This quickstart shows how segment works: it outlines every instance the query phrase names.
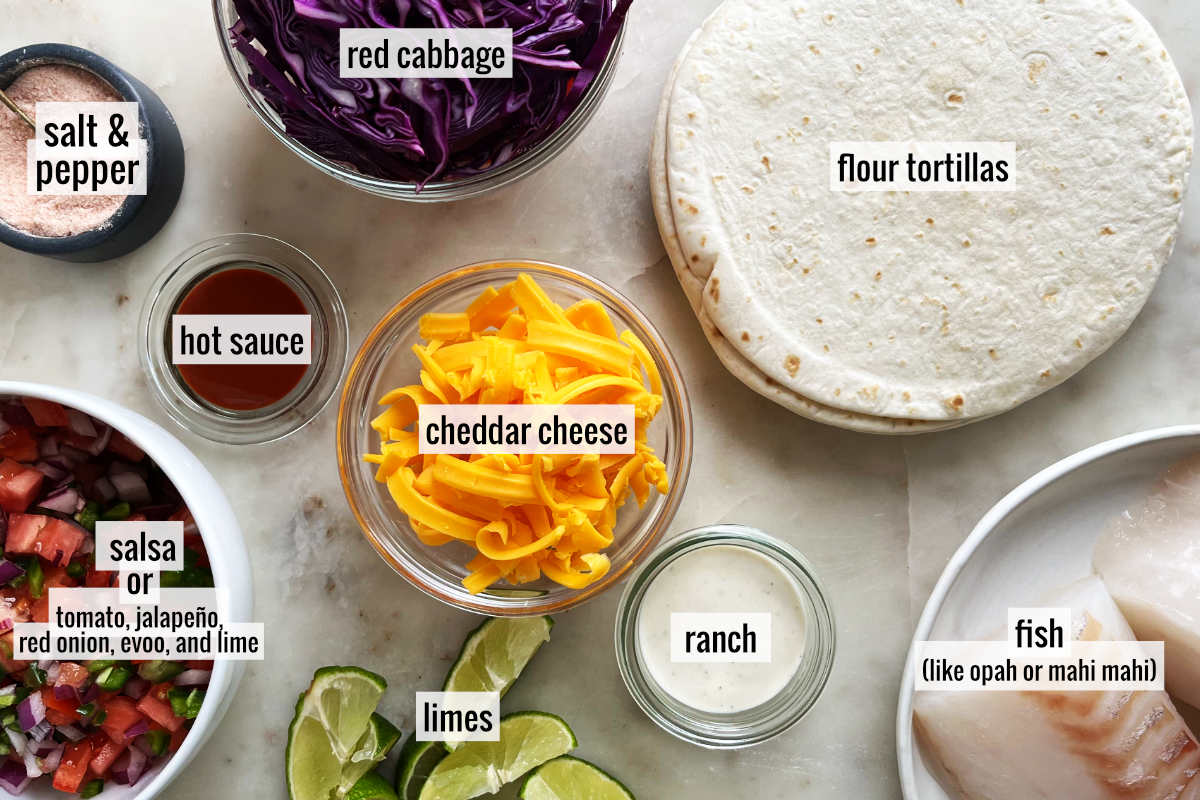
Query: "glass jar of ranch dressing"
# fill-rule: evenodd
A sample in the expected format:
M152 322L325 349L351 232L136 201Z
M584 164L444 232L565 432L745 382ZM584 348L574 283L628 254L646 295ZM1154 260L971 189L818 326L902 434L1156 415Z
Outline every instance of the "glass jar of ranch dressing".
M752 746L777 736L799 721L817 701L829 678L835 654L835 629L830 606L809 562L792 547L757 530L737 525L718 525L688 532L664 545L633 575L619 603L615 636L618 661L622 676L635 701L656 724L683 740L706 747L728 749Z

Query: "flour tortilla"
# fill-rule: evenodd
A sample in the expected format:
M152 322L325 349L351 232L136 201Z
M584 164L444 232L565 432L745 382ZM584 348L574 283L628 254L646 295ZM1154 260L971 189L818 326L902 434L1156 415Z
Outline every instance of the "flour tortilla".
M1008 410L1065 380L1119 339L1144 304L1174 243L1192 151L1192 115L1179 76L1153 30L1125 0L882 0L874 4L832 3L810 8L782 0L727 0L701 31L682 60L667 103L666 182L686 275L704 284L701 307L727 343L767 379L818 404L874 417L963 422ZM828 143L833 140L1016 141L1016 191L1003 193L833 193L828 188Z
M920 420L904 420L864 415L820 404L781 386L758 369L737 350L728 343L704 310L702 300L704 283L687 269L675 229L674 219L670 212L670 197L666 174L666 127L669 97L678 68L701 31L697 30L685 45L671 72L656 121L651 147L650 173L652 201L662 240L670 261L705 335L719 359L730 372L752 390L807 419L859 432L883 434L917 434L956 427L966 423L961 421L935 422Z

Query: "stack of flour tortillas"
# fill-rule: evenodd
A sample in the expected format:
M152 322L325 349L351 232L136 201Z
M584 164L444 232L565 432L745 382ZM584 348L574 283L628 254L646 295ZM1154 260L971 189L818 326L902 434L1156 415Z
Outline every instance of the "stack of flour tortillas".
M664 93L652 151L651 180L660 231L681 283L719 358L745 384L802 416L843 427L881 433L915 433L951 427L1003 412L1066 380L1122 336L1146 300L1174 244L1192 153L1192 114L1179 76L1155 31L1125 0L727 0L687 42ZM1015 142L1014 190L1001 192L835 191L830 186L830 142Z

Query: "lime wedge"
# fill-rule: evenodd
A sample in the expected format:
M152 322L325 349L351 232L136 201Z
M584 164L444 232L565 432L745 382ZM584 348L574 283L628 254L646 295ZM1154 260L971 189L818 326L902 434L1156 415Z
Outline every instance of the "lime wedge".
M418 742L414 732L406 741L400 752L396 786L396 790L401 800L418 800L421 788L436 764L446 757L446 752L439 742Z
M499 692L503 697L541 646L549 639L553 621L548 616L521 618L490 618L469 634L447 676L443 688L447 692ZM445 743L446 749L453 751L461 742L448 739Z
M289 728L285 764L287 786L291 800L324 800L345 794L342 779L343 769L360 750L374 711L386 688L386 681L378 675L356 667L326 667L317 671L309 688L298 700L294 717Z
M519 797L523 800L634 800L633 795L619 782L594 765L574 757L562 756L546 763L532 772L522 786Z
M349 791L346 800L398 800L396 793L388 782L376 773L372 772L362 777Z
M553 620L545 616L522 618L490 618L469 634L448 674L442 691L481 692L498 692L502 695L509 689L544 642L549 641Z
M500 740L495 742L476 741L464 743L434 767L418 796L419 800L465 800L498 791L502 786L534 768L568 752L576 746L575 736L565 722L556 716L539 712L520 712L503 718L500 725Z
M339 796L343 796L377 765L386 759L387 755L400 738L401 731L379 714L373 713L370 718L367 730L358 743L348 762L343 765L339 788Z

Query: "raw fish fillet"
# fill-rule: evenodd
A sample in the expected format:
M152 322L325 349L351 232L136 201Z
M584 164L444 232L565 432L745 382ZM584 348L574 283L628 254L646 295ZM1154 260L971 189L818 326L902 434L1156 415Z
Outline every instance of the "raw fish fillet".
M1200 746L1164 691L1143 692L917 692L914 701L914 724L928 763L936 762L944 787L965 800L1195 800L1200 796ZM1099 579L1092 577L1066 588L1062 594L1040 605L1072 608L1075 640L1130 640L1134 636Z
M1094 566L1139 639L1165 642L1165 677L1167 690L1178 699L1200 709L1200 455L1170 467L1144 505L1126 512L1101 537L1094 554Z

